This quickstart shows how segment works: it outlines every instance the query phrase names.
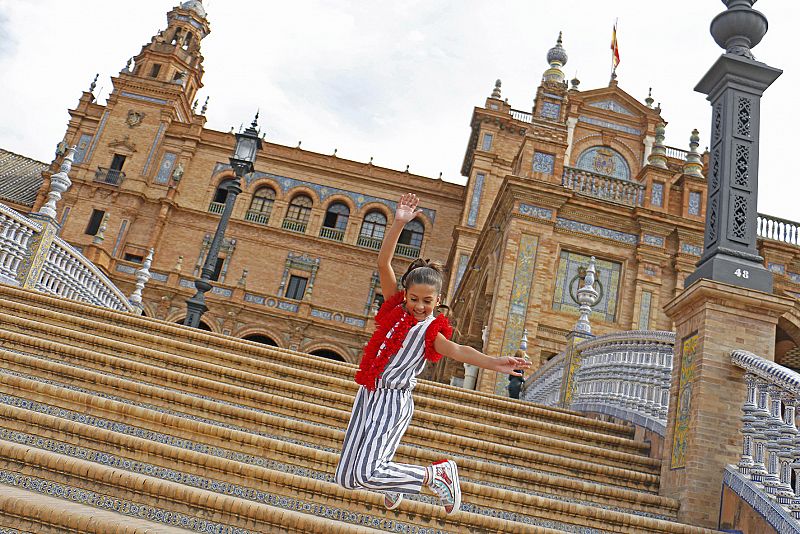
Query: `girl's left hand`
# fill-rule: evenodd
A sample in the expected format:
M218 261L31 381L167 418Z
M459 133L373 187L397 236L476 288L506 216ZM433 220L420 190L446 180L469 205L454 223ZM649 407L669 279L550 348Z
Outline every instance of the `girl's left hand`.
M494 369L497 371L514 376L521 376L524 374L518 370L530 368L531 362L522 358L509 356L507 357L496 357Z

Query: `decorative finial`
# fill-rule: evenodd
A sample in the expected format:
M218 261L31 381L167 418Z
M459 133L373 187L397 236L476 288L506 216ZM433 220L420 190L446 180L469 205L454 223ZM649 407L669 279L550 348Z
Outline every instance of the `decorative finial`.
M173 270L179 273L181 272L184 257L181 255L179 255Z
M251 124L251 126L255 129L259 128L258 127L258 120L260 113L260 109L258 109L253 121Z
M686 162L683 167L684 174L700 178L703 178L702 171L703 167L701 157L697 150L699 146L699 132L697 129L693 129L691 133L689 147L690 147L686 157Z
M107 228L108 222L110 215L107 211L104 215L98 230L93 239L93 243L96 245L101 245L103 242L105 237L104 235Z
M491 94L491 98L500 99L501 99L501 87L502 83L500 79L497 79L493 90Z
M97 73L90 85L89 90L90 94L91 92L92 94L96 87L98 78L99 78L99 73Z
M151 247L146 257L141 268L135 271L136 282L134 291L128 299L140 316L143 312L142 293L146 283L150 280L152 276L149 270L153 261L154 249Z
M299 140L297 146L297 148L300 148L301 146L302 142L303 141Z
M520 341L519 350L523 352L526 352L528 347L528 333L527 329L523 329L523 333Z
M547 62L551 65L549 69L544 72L543 79L544 82L565 83L565 76L561 68L567 63L568 57L566 51L562 45L562 32L560 32L555 46L548 51L547 56Z
M73 163L76 146L67 148L65 157L62 161L59 171L51 176L50 181L50 189L47 202L40 208L39 213L54 219L56 218L56 204L61 198L62 193L66 192L71 185L71 181L68 175Z
M652 97L652 88L651 86L648 90L648 95L646 99L645 98L645 102L648 108L652 108L652 103L653 105L654 100Z
M443 178L443 172L440 171L438 178L440 180L444 179Z
M369 163L369 165L372 165L373 163L373 156L370 156Z
M246 267L243 271L241 276L237 283L237 286L241 288L246 288L246 282L249 270Z
M592 256L585 274L583 286L577 290L577 299L579 306L580 316L574 328L575 332L580 332L586 334L592 334L591 327L589 320L591 309L599 300L599 293L594 287L596 276L596 258Z
M207 96L203 105L201 109L201 115L205 116L208 108L209 96Z
M128 59L124 68L122 71L124 73L129 73L131 72L130 68L133 61L133 59L132 57Z
M332 156L335 157L337 156L338 148L335 148L333 152Z
M407 164L404 172L408 173L409 171L410 165Z
M577 73L576 76L570 81L571 85L570 90L574 91L578 91L579 89L580 81L577 77Z
M666 147L664 145L666 124L664 122L660 122L656 127L655 132L655 141L651 152L648 158L648 164L658 168L667 169Z
M754 56L751 51L761 40L767 32L768 24L765 16L751 7L757 0L722 0L726 4L727 10L719 14L712 20L710 32L716 43L730 54L738 55L753 60Z
M199 103L199 100L196 99L193 104L191 110L194 115L196 113L196 109Z

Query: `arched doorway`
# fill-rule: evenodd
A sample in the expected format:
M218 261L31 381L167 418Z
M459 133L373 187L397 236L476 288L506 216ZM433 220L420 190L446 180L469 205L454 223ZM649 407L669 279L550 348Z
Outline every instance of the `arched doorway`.
M277 347L278 345L272 338L266 335L260 334L251 334L243 337L244 341L245 340L251 341L269 346Z
M345 362L346 361L341 355L334 351L329 349L317 349L310 352L310 354L341 362Z

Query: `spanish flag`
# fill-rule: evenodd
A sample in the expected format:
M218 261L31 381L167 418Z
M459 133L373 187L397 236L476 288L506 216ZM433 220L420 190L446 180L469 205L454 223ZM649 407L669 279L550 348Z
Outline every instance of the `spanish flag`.
M612 33L612 38L610 47L612 51L612 66L614 70L615 70L620 61L620 57L619 52L617 38L617 23L615 22Z

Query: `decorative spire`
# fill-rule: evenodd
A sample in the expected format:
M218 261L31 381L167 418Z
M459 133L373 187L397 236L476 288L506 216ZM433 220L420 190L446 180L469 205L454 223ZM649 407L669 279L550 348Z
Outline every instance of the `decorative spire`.
M565 76L561 68L567 63L568 57L566 51L562 45L562 32L559 32L559 34L556 45L547 52L547 60L550 65L549 69L544 72L543 79L544 82L565 83Z
M193 114L196 114L196 110L199 103L199 100L195 99L195 101L194 101L191 109Z
M97 83L98 77L99 79L99 73L97 73L90 85L89 87L89 91L91 94L95 90Z
M133 59L132 57L128 59L125 66L122 71L122 73L129 73L131 72L130 68L133 61Z
M656 126L655 133L655 141L651 152L648 158L648 164L658 168L667 169L666 147L664 146L665 134L665 123L661 122Z
M71 181L68 175L73 164L76 147L72 146L67 149L66 154L57 173L52 175L50 179L50 189L47 202L41 207L38 213L56 219L56 204L61 198L62 193L66 192L71 185Z
M653 102L654 104L654 100L652 97L652 87L650 87L648 91L648 95L646 99L645 98L645 102L648 108L652 108Z
M502 83L500 79L497 79L493 90L491 94L491 98L497 99L501 99L501 87Z
M690 148L686 158L686 162L683 167L683 172L684 174L701 178L703 177L702 172L703 165L702 164L701 157L697 150L699 146L699 133L697 129L693 129L691 133L689 146Z
M570 90L573 91L578 91L579 89L580 81L577 77L577 73L576 76L570 81L571 85Z
M201 115L204 116L205 116L208 108L209 96L207 96L203 105L201 109Z
M140 269L136 270L135 274L136 280L135 289L128 300L133 306L139 315L143 313L142 292L146 283L150 280L152 276L149 270L152 263L154 253L154 249L151 248Z
M579 306L580 316L574 328L574 331L588 334L592 334L589 318L591 313L591 309L599 300L599 293L594 287L596 276L596 260L593 255L586 270L584 281L584 285L577 290L577 299Z
M96 245L101 245L104 241L105 237L104 234L107 229L108 221L111 213L106 212L103 217L102 221L98 230L93 239L93 243Z

